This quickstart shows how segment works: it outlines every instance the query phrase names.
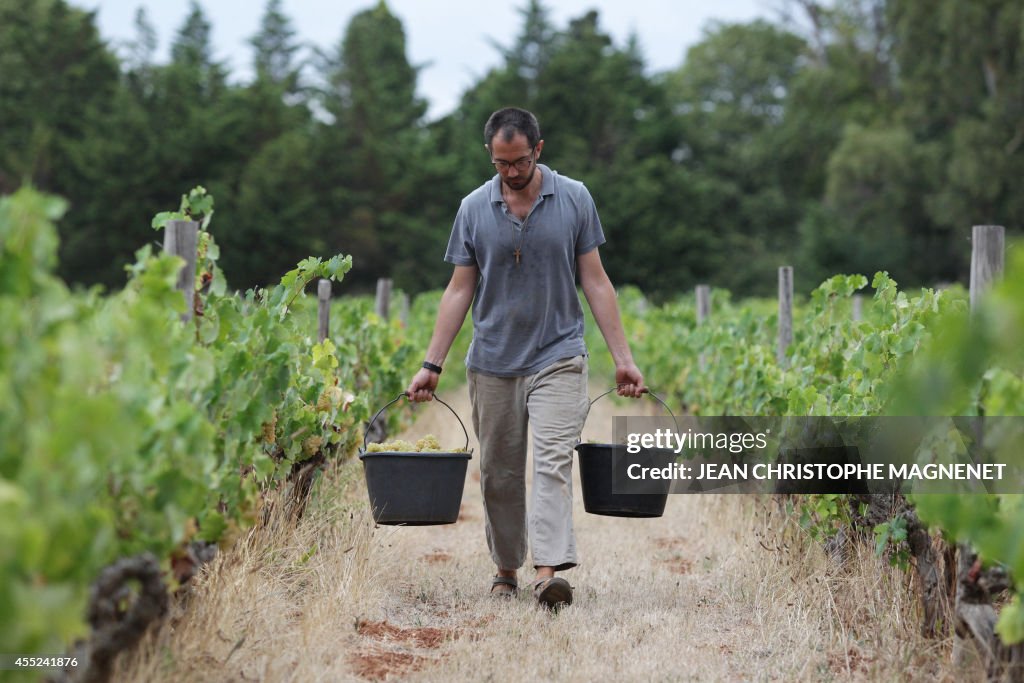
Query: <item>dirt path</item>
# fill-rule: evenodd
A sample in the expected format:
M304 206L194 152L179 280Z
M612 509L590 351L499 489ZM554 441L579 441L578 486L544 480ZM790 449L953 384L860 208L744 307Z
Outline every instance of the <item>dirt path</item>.
M949 663L949 641L923 641L919 635L916 601L906 574L855 545L843 560L831 558L770 501L742 495L671 495L662 518L636 520L586 514L577 477L574 514L581 565L563 574L575 587L574 604L554 614L539 609L526 591L515 601L496 601L487 596L493 570L484 538L478 471L479 451L470 434L473 453L458 524L427 527L376 527L370 518L361 464L356 459L329 470L305 516L297 523L276 511L231 550L220 555L190 587L165 624L119 667L112 680L152 683L208 682L463 681L780 681L973 680ZM657 413L653 400L615 402L608 397L595 404L583 433L586 440L609 441L613 416ZM461 443L464 436L454 417L439 404L426 404L406 439L434 432L444 445ZM465 388L443 396L464 419L470 419L468 399ZM522 569L520 585L532 579L532 571Z
M671 496L662 519L626 519L585 514L576 471L574 513L581 564L565 574L575 588L575 604L555 616L538 609L526 590L511 604L487 599L492 567L483 533L478 457L473 458L467 479L460 522L452 526L382 529L378 541L391 560L382 580L393 589L358 627L351 661L358 675L372 679L392 677L415 681L524 680L577 681L782 680L873 679L877 669L862 645L866 635L838 632L829 616L850 597L837 595L838 584L805 585L794 579L793 563L801 560L785 551L768 552L757 542L768 530L757 529L756 506L744 496ZM586 440L610 441L613 415L658 414L654 401L621 402L605 399L595 403L583 433ZM435 432L444 444L462 443L462 430L442 406L430 406L404 438ZM470 410L465 390L447 398L454 409L468 421ZM532 579L532 569L521 569L520 585ZM469 433L476 456L480 450ZM592 397L604 389L592 386Z

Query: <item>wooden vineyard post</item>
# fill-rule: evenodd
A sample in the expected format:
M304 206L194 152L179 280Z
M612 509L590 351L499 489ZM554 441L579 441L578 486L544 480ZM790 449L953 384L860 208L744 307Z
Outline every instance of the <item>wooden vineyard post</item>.
M704 324L710 316L710 286L705 284L696 285L695 293L696 301L696 321L698 326ZM699 368L703 371L706 367L706 354L702 351L699 356Z
M380 278L377 282L375 309L378 316L388 321L390 313L389 308L392 284L391 278Z
M859 294L853 294L852 299L852 318L853 322L860 322L863 318L863 295Z
M329 312L332 287L329 279L323 278L318 281L318 343L322 343L329 335Z
M972 253L970 277L970 305L972 312L976 309L978 302L985 291L993 285L1002 275L1004 267L1005 231L1003 226L979 225L972 228Z
M971 637L978 653L985 659L988 681L1024 681L1024 642L1007 646L994 631L998 616L989 596L998 591L992 584L1001 584L1005 580L998 570L982 570L977 553L967 543L958 543L957 550L954 613L955 627L954 660L958 661L963 655L964 639ZM980 225L972 227L972 253L970 277L970 307L973 318L985 293L1002 277L1005 257L1005 231L1003 226ZM974 435L977 447L981 446L984 433L982 420L980 416L975 424Z
M172 220L165 225L164 246L165 252L176 255L184 259L186 263L179 272L175 288L182 292L186 305L186 309L181 318L184 323L192 320L194 312L195 282L199 222L180 220Z
M637 312L641 315L645 314L649 308L649 303L646 297L642 294L641 294L635 304Z
M979 225L972 228L972 250L969 297L971 313L973 317L985 292L1001 278L1004 268L1004 226ZM975 436L979 445L983 434L980 418L976 423Z
M710 317L710 286L705 284L696 285L695 293L696 299L696 317L698 325L702 324Z
M793 339L793 269L790 265L778 268L778 296L779 296L777 361L782 368L787 368L786 353Z

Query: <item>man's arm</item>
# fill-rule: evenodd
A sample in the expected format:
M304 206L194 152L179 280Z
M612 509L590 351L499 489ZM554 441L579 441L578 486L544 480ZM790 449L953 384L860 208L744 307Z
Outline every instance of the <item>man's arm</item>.
M426 354L425 360L438 366L442 365L453 342L460 329L473 300L478 278L478 267L473 266L455 266L452 277L442 296L434 329ZM406 391L409 398L415 401L430 401L437 386L439 374L422 367L416 374Z
M637 398L647 391L643 381L643 376L635 364L627 341L625 337L615 291L603 267L597 247L577 258L577 266L581 284L586 298L613 358L616 368L616 380L619 395Z

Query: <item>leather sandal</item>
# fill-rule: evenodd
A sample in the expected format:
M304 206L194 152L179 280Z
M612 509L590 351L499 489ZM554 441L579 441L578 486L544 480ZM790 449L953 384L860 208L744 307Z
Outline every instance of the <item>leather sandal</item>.
M518 590L518 585L516 577L493 576L490 594L492 598L510 599L516 597ZM509 586L509 589L497 588L500 586Z
M559 577L549 577L533 581L533 597L543 606L549 608L555 608L561 605L571 605L573 597L571 586L566 579Z

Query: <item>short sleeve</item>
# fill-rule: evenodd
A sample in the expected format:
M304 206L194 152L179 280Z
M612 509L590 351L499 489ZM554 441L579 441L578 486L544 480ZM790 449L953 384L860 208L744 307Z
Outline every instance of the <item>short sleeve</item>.
M456 215L446 252L444 260L454 265L465 266L477 264L475 249L473 241L473 227L469 219L469 211L464 200Z
M576 242L576 256L582 255L589 252L606 242L594 200L585 186L580 183L579 188L579 196L577 204L579 215L579 227Z

